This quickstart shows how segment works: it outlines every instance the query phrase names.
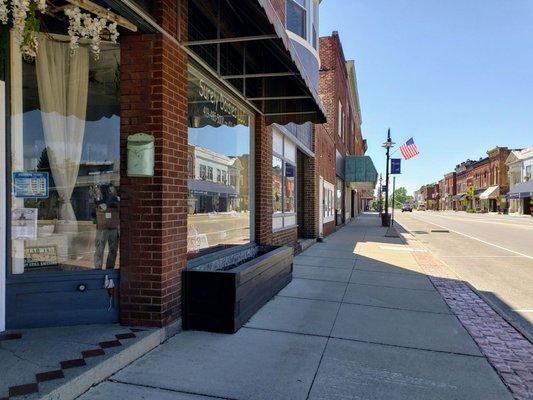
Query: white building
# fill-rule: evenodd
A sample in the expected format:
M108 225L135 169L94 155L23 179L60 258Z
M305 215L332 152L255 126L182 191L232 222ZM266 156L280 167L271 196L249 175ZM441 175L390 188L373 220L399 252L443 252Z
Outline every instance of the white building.
M508 172L510 190L508 195L509 199L509 214L531 214L529 210L533 188L533 147L529 147L522 150L516 150L511 152L506 161Z

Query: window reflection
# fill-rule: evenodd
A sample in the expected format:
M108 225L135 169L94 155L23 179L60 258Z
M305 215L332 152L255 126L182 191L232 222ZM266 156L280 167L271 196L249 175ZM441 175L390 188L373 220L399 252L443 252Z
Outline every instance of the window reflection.
M17 274L29 271L118 268L120 147L119 86L119 46L102 42L100 60L94 60L84 45L72 54L67 38L59 36L39 38L39 57L35 63L16 59L12 64L11 106L12 110L12 171L31 176L41 172L48 175L49 190L46 196L39 198L22 195L14 190L12 202L12 225L23 224L19 219L22 215L30 215L24 210L35 210L36 221L34 225L24 221L25 229L14 228L12 244L12 273Z
M272 186L273 196L272 200L273 204L273 213L283 213L282 194L282 181L283 183L282 174L282 160L275 156L273 157L272 170L273 183Z
M190 259L209 252L250 242L250 153L251 115L225 94L222 90L200 75L190 72L188 86L189 120L188 143L188 254Z

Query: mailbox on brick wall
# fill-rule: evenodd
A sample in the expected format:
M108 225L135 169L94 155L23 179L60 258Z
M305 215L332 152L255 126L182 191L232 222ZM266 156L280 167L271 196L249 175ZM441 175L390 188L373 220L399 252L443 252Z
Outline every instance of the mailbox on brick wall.
M154 145L154 136L144 133L137 133L128 137L127 142L127 175L131 177L150 177L154 175L155 146Z

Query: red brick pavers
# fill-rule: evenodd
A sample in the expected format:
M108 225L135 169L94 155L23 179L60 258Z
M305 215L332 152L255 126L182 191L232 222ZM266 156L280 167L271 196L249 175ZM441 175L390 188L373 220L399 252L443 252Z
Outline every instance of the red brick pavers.
M533 400L533 344L498 314L465 283L461 280L445 265L428 252L412 252L413 256L442 296L452 311L472 337L498 374L517 400ZM408 245L415 247L421 247L420 243L408 235L401 235Z

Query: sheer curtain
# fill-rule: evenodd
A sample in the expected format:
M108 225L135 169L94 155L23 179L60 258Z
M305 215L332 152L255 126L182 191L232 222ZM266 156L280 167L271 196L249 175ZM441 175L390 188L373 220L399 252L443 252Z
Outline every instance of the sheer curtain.
M59 219L65 221L76 221L71 201L72 194L77 180L82 151L88 95L89 61L89 56L87 48L80 47L72 53L68 43L55 42L41 35L39 39L38 54L36 61L37 81L45 141L47 148L51 171L60 200Z

